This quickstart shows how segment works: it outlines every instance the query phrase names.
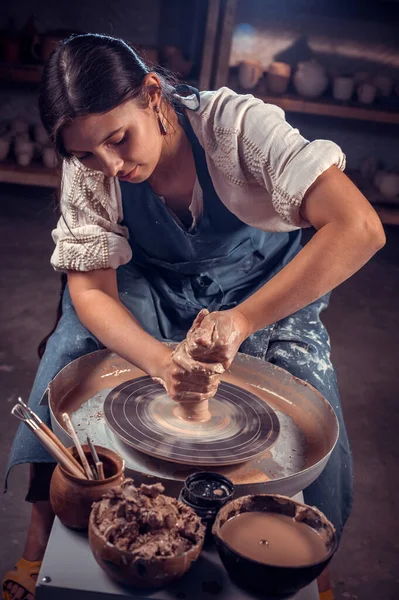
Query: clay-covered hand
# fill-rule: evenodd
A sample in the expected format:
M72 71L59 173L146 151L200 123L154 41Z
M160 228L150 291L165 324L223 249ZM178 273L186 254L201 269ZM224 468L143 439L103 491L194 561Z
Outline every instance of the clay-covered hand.
M176 401L181 402L200 402L211 398L216 394L220 379L220 375L225 371L222 364L208 362L204 363L196 360L188 353L186 340L183 340L167 358L161 367L159 377L153 378L163 385L171 398Z
M196 318L186 337L187 347L188 352L195 359L207 363L221 363L225 370L229 368L241 344L247 338L249 329L248 323L243 315L234 309L225 311L219 311L211 313L207 310L203 308Z

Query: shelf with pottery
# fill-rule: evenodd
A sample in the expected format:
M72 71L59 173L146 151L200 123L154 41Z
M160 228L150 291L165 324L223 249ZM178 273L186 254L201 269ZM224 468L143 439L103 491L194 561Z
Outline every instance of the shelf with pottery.
M56 170L46 167L37 160L26 166L19 165L14 162L6 160L8 161L0 162L0 183L6 183L26 185L45 187L58 187L59 177Z
M310 61L299 63L294 74L289 64L275 61L269 65L267 72L264 72L261 63L255 60L245 60L236 67L235 79L239 91L249 91L266 102L277 105L287 112L357 120L399 125L399 88L394 89L394 78L381 74L373 76L367 73L355 73L351 75L337 75L333 77L316 61Z
M280 106L285 111L393 124L399 125L399 88L394 89L393 79L385 75L377 75L372 80L367 73L367 78L357 82L355 76L336 76L331 83L325 69L315 61L300 62L292 80L291 66L285 63L277 62L271 63L265 75L259 60L247 60L230 69L228 84L239 92L249 92L266 102ZM399 173L384 170L375 157L369 157L358 171L346 171L349 176L359 188L374 207L384 224L392 224L399 225ZM334 99L325 98L330 82ZM375 101L386 108L376 108ZM388 107L397 104L396 112ZM353 100L356 92L357 101Z
M49 187L55 187L58 183L58 178L55 168L57 164L57 158L56 153L42 124L31 124L20 118L16 118L11 121L3 123L0 132L0 182Z
M292 96L263 95L259 96L264 102L280 106L284 111L298 113L349 119L369 121L373 122L399 125L399 111L378 109L373 107L368 108L353 104L340 104L329 99L311 100L292 95Z

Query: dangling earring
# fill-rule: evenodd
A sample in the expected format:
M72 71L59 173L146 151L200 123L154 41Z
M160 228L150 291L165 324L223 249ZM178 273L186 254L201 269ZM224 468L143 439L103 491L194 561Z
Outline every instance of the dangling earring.
M166 135L167 133L167 129L165 125L161 119L160 115L160 111L159 106L156 106L155 109L156 114L157 112L158 123L161 134L162 135Z

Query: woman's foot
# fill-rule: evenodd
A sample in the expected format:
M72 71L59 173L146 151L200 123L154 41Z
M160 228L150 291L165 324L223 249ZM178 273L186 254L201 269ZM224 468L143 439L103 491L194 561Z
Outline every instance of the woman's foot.
M31 521L23 553L23 558L27 561L42 561L50 534L54 518L54 514L51 508L50 502L46 501L44 502L38 502L32 505L32 510ZM34 600L34 595L21 585L11 580L6 583L5 589L12 600ZM37 576L33 574L29 576L36 582Z

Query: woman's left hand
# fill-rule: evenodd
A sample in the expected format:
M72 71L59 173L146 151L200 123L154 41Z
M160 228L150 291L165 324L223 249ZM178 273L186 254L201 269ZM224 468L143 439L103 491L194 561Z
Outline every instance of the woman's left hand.
M225 369L229 368L241 344L249 334L249 325L247 320L241 313L234 309L209 313L207 309L202 309L196 318L186 337L187 348L190 355L196 360L204 362L221 363Z

